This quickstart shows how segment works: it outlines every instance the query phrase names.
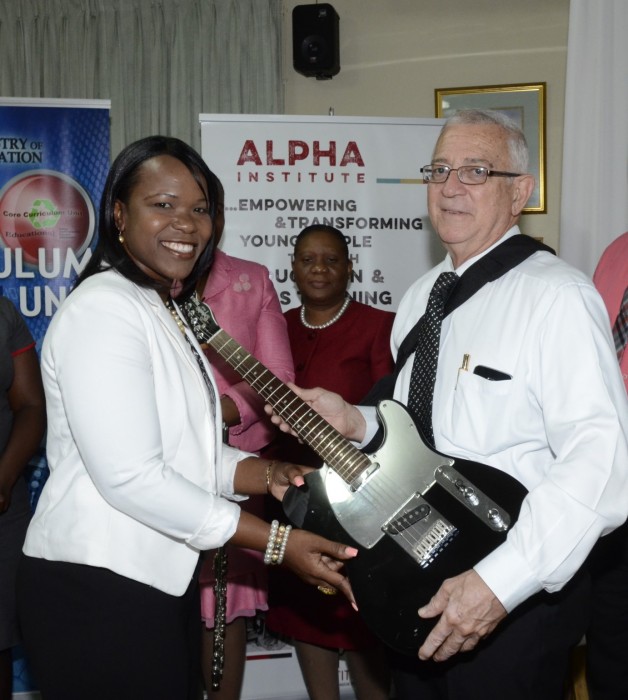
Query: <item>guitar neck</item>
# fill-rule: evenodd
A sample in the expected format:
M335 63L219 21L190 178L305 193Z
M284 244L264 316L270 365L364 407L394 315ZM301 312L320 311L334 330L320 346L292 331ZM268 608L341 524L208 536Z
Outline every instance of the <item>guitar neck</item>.
M273 409L322 460L347 483L355 481L371 464L369 459L304 402L301 398L224 331L220 329L206 341Z

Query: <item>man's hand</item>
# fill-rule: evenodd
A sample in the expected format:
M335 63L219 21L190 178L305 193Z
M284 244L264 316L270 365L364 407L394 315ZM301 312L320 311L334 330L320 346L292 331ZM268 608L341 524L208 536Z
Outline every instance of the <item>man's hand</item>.
M506 610L482 579L473 569L450 579L445 580L430 602L418 610L421 618L431 618L441 614L440 620L432 630L419 650L419 659L426 660L444 661L460 651L471 651L479 641L490 634L501 620L507 616Z
M356 407L348 403L338 394L320 388L302 389L291 383L286 384L307 404L346 438L360 442L364 439L366 425L363 416ZM296 436L294 431L280 416L275 413L270 405L265 405L265 412L271 416L271 421L284 432L288 432Z

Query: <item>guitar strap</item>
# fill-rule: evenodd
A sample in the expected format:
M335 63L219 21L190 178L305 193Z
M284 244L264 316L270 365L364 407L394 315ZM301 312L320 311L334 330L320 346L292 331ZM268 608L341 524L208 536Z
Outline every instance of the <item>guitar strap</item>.
M555 250L527 235L519 234L507 239L477 261L464 272L450 294L445 305L444 313L445 317L466 301L488 282L494 281L518 265L535 252L544 251L556 255ZM396 381L399 373L408 359L414 353L418 340L420 318L401 343L393 373L379 380L360 403L364 405L375 405L383 399L392 398Z

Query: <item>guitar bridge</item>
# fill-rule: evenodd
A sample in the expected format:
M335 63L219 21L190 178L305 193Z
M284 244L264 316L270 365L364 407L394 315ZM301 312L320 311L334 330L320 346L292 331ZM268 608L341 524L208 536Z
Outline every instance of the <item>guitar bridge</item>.
M389 536L424 569L429 566L458 533L458 529L445 519L426 502L419 494L415 494L395 515L382 526L382 530Z
M416 554L416 558L421 568L427 568L458 533L458 529L439 518L417 545L415 549Z

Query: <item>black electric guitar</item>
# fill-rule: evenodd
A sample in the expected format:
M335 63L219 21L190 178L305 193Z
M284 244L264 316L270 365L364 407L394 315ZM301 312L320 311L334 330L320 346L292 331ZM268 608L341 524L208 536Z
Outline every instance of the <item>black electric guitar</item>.
M384 430L384 440L376 452L369 454L360 451L217 325L210 308L193 298L179 306L200 343L208 343L326 463L322 468L306 475L304 488L290 487L282 503L287 516L294 525L358 548L359 555L345 564L361 615L381 641L398 652L414 655L436 621L419 619L417 609L428 602L446 578L465 572L501 544L518 515L526 490L517 480L492 467L442 455L425 445L407 409L394 400L383 400L376 409Z

